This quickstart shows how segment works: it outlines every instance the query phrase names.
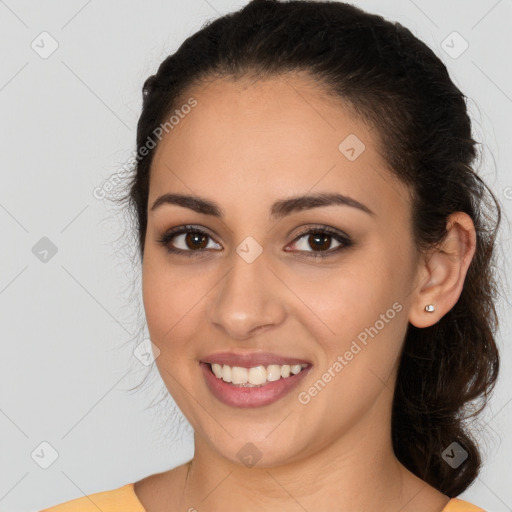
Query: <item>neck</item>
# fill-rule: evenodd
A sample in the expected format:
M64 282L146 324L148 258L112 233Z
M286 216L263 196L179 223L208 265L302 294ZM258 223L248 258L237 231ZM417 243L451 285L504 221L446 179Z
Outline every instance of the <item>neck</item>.
M409 512L407 511L441 510L448 499L408 471L395 457L392 447L390 428L375 429L375 425L391 425L390 418L379 420L368 417L365 422L364 418L348 432L340 434L333 443L327 444L310 456L277 466L269 467L245 467L220 455L201 436L195 436L195 456L188 464L179 510L221 510L228 512L242 509L246 512L261 510L279 510L283 512L302 510L348 510L356 512L371 510ZM425 508L425 498L437 498L438 508Z

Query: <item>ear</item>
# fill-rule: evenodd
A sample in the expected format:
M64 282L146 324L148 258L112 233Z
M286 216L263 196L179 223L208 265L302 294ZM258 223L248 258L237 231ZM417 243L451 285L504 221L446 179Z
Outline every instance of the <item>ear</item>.
M453 308L461 294L465 278L476 248L476 233L472 219L465 212L455 212L447 218L447 233L445 238L441 243L421 258L419 265L414 296L409 314L409 322L415 326L421 328L427 327L436 323L448 312ZM427 312L424 307L430 304L434 305L435 312Z

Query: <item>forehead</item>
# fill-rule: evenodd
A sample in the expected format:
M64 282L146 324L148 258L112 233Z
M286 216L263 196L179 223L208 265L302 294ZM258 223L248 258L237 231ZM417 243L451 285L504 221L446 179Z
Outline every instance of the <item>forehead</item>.
M233 203L236 197L240 206L252 203L269 204L279 198L311 192L335 191L358 198L366 198L366 202L374 205L373 210L385 209L402 195L404 200L409 192L404 185L394 179L379 151L378 135L340 101L336 101L310 80L292 75L263 80L243 80L218 79L189 90L182 98L183 105L192 97L197 102L162 139L153 158L150 183L150 201L163 192L193 193L213 198L220 203Z

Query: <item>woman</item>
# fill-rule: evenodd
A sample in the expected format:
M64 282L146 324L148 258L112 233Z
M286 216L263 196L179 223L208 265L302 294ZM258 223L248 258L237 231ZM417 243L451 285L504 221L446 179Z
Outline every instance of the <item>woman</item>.
M466 427L463 413L474 399L484 404L496 381L500 361L496 345L496 282L492 270L500 207L492 193L470 167L476 155L464 95L452 82L443 63L405 27L341 2L254 0L239 11L217 19L186 40L143 85L143 110L137 128L137 161L126 199L136 214L146 317L152 342L158 349L157 366L165 385L194 429L195 456L186 464L127 485L55 506L46 511L229 511L233 510L430 512L477 511L482 509L456 497L474 482L481 463L479 450Z

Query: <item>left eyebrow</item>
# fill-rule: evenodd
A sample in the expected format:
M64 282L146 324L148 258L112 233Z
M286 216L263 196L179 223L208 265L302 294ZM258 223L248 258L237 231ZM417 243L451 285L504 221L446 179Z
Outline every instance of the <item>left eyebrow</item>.
M271 212L271 219L279 219L293 212L305 210L320 207L335 205L347 206L358 209L370 215L375 215L371 209L362 203L348 196L337 193L318 193L318 194L299 196L284 199L277 201L272 205Z
M367 206L353 198L337 193L319 193L311 195L296 196L276 201L271 208L270 218L276 220L284 217L294 212L321 207L336 205L347 206L358 209L370 215L376 214ZM151 207L152 212L153 211L164 204L173 204L187 208L202 214L209 215L221 218L224 217L224 211L218 204L211 200L191 195L177 194L167 193L157 198Z

